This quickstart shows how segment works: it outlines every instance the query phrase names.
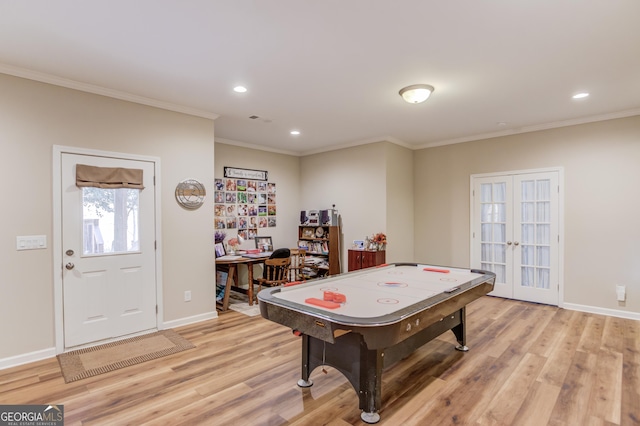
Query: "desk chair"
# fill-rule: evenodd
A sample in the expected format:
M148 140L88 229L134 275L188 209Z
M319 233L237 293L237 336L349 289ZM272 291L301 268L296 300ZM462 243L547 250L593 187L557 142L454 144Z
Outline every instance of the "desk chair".
M258 291L259 293L261 290L263 285L268 286L278 286L289 282L289 269L291 261L289 256L284 258L270 258L265 260L264 267L263 277L256 280L259 286Z

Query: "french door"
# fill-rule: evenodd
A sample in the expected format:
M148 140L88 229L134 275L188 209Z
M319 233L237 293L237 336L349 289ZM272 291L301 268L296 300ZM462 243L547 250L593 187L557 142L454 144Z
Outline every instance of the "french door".
M155 171L155 162L106 156L61 152L60 157L60 196L61 238L58 256L62 265L62 296L64 349L106 340L110 340L157 329L157 294L155 242L156 238L154 177ZM76 168L78 164L98 167L142 169L144 189L121 188L117 189L89 188L76 186Z
M542 171L495 175L472 176L472 211L471 266L496 273L496 284L491 295L553 305L559 305L560 267L560 204L559 199L560 171Z

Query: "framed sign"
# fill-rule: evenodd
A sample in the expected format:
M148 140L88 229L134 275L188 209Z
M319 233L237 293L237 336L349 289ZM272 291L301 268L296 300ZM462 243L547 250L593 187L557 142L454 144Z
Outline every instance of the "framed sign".
M268 181L268 172L266 171L246 169L240 168L228 167L224 166L224 178L247 179L264 181Z

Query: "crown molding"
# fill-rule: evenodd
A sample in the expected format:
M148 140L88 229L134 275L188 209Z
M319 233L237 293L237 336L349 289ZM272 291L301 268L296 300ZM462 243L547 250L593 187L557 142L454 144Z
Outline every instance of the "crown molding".
M199 117L213 120L217 119L219 115L211 112L185 106L162 101L112 89L68 79L53 75L0 63L0 73L31 80L99 95L130 102Z
M414 150L448 145L481 140L505 136L532 132L578 125L623 118L640 115L640 108L612 113L586 117L575 119L553 122L505 130L504 131L479 134L471 136L432 142L427 143L412 147Z

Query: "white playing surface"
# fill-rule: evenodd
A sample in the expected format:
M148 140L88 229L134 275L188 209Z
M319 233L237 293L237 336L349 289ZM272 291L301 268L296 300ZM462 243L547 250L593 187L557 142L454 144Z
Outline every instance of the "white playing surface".
M283 287L281 292L275 293L274 297L323 310L337 314L360 318L370 318L390 314L396 311L431 297L453 287L457 287L481 276L468 270L462 269L435 267L439 269L449 269L449 273L425 271L424 267L433 267L429 265L416 266L394 266L368 269L360 273L346 275L289 287ZM312 298L323 299L324 291L332 291L346 295L346 302L341 307L334 309L329 309L305 303L305 299Z

